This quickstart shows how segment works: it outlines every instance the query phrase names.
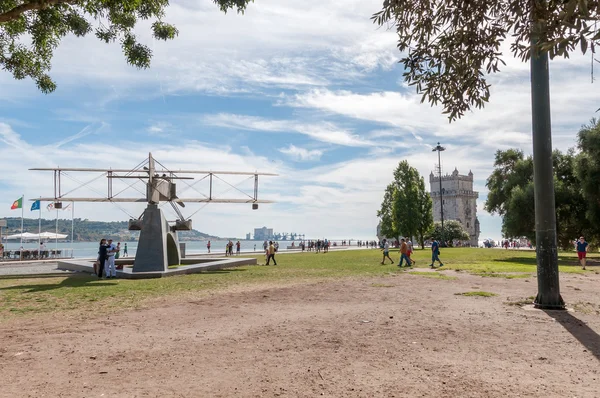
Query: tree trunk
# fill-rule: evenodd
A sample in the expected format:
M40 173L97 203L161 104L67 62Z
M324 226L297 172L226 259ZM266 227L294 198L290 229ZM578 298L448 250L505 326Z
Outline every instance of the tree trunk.
M553 177L551 126L548 59L548 52L539 52L535 48L541 29L534 14L542 7L546 7L545 2L534 0L534 13L531 45L531 87L534 177L536 242L538 286L538 292L535 302L536 308L549 309L564 309L565 305L560 293L557 248L555 201Z

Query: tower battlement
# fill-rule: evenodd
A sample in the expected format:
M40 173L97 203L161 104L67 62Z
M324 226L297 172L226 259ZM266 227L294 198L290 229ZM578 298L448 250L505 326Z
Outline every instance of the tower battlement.
M457 169L455 168L454 172L452 174L448 174L441 176L442 180L443 181L456 180L469 181L473 181L473 174L470 170L468 175L460 175ZM432 170L429 177L430 183L434 182L438 182L440 181L440 177L435 175Z

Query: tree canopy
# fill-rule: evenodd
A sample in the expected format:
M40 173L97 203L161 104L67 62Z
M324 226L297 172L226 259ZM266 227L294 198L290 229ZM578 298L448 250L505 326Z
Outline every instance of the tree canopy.
M399 38L398 49L407 54L399 61L405 66L404 79L422 95L422 101L428 100L433 106L440 103L452 122L474 107L481 108L490 98L490 87L485 76L499 71L503 62L502 43L511 38L511 52L524 61L530 59L532 34L536 34L535 51L547 51L551 57L568 57L571 51L580 50L585 54L592 43L600 41L600 32L594 23L600 18L600 0L506 0L484 1L442 0L384 0L382 10L373 15L373 22L381 26L394 26ZM532 27L532 14L535 22Z
M470 239L469 235L458 221L454 220L448 220L444 222L443 235L442 232L442 227L440 222L435 222L433 229L430 235L436 240L440 241L444 240L450 245L452 245L454 241L465 241Z
M153 20L151 27L153 37L158 40L174 39L179 33L176 27L162 20L169 5L169 0L1 0L0 5L0 67L9 72L17 79L32 78L42 92L49 93L55 90L56 85L49 75L53 53L64 37L71 34L82 38L93 31L97 38L106 43L119 41L126 59L129 64L138 68L149 68L152 55L151 49L137 40L134 29L139 20ZM211 0L224 12L233 9L243 13L250 0Z
M522 151L511 149L497 152L493 171L487 181L489 192L485 207L486 211L499 214L502 218L502 234L508 238L525 237L535 243L535 205L533 175L533 161L531 156L525 156ZM588 217L592 205L596 202L585 197L586 185L589 196L597 198L597 180L593 180L594 173L591 168L581 168L582 163L586 167L597 163L589 150L583 150L577 155L573 148L564 153L555 149L553 153L553 160L557 229L557 240L560 247L570 250L573 240L582 234L587 235L592 234L592 218ZM580 137L592 131L585 128L580 133ZM595 170L600 174L600 168ZM587 159L594 159L590 163ZM600 150L600 144L596 149Z
M581 183L582 192L587 208L586 217L591 226L594 226L594 232L600 244L600 157L600 124L596 119L592 119L591 123L582 127L578 134L578 146L580 153L576 160L576 170L577 176Z
M411 167L407 161L401 161L394 172L394 179L386 188L381 208L377 213L380 220L380 231L383 236L398 238L402 236L409 237L417 237L421 245L424 246L424 236L428 234L432 227L433 221L431 197L425 188L424 179L415 168Z

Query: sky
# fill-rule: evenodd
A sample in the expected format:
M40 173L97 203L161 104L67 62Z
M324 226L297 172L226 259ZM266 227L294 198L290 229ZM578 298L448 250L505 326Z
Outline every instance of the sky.
M40 93L31 80L15 81L10 74L0 70L0 197L0 217L20 217L20 210L9 210L13 200L25 195L25 217L36 218L38 213L29 211L30 199L53 196L53 174L28 170L34 167L134 168L151 154L167 168L271 172L278 177L260 177L259 199L276 201L251 211L250 205L229 204L187 205L182 214L193 219L193 228L213 235L243 237L255 228L267 226L278 232L293 232L313 238L346 239L376 239L377 215L386 185L391 183L393 170L401 160L407 160L427 179L438 160L432 149L439 141L447 149L442 155L443 172L474 173L474 189L480 193L477 206L482 238L500 238L501 219L484 211L487 194L486 181L493 169L494 155L498 149L519 148L526 153L532 152L529 68L506 51L501 73L490 76L491 98L485 109L469 112L460 120L450 124L439 108L420 103L420 96L403 82L396 33L373 26L369 17L381 8L381 0L307 0L300 2L273 0L256 0L243 15L221 13L211 1L174 0L164 20L176 25L180 33L174 41L162 42L152 40L148 23L139 23L135 34L154 51L151 69L141 70L128 66L118 44L103 44L92 35L85 38L67 37L56 51L51 72L59 87L50 95ZM563 150L576 145L576 132L593 117L600 106L600 81L590 82L590 57L575 54L569 59L550 62L553 146ZM144 204L76 203L74 213L76 218L108 221L125 220L143 213ZM62 193L74 190L72 196L105 196L107 179L99 178L78 189L99 174L70 173L62 178ZM214 195L221 198L245 197L237 188L252 195L252 183L242 176L231 176L215 185ZM207 192L206 181L178 181L179 197L200 197ZM120 195L141 197L145 187L138 182ZM127 188L124 181L115 181L114 192ZM175 213L165 205L166 218L175 220ZM43 210L41 216L52 220L56 213ZM70 218L70 214L59 213L60 218Z

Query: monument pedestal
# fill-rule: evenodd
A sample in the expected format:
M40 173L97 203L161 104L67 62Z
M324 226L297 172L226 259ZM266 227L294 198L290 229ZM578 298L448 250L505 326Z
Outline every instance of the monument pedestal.
M176 231L172 231L168 223L157 204L148 204L141 220L137 220L135 228L130 227L130 229L140 229L140 235L133 268L133 272L155 272L157 271L166 272L169 265L179 265L181 257Z

